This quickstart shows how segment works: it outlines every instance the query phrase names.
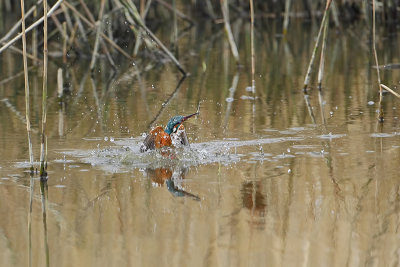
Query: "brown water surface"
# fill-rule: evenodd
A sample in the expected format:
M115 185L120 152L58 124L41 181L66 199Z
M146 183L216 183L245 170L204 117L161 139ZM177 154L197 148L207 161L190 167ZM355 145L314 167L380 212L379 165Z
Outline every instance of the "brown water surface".
M385 123L379 125L376 118L378 95L368 32L363 26L352 26L341 32L331 31L328 41L324 87L321 97L315 87L306 98L301 90L306 69L313 47L318 28L301 21L294 23L286 39L282 39L273 21L256 26L256 97L247 89L251 84L249 26L237 20L233 25L240 50L242 68L236 67L222 30L211 32L211 25L193 27L181 37L179 45L180 60L191 75L180 83L180 75L171 63L143 71L145 65L156 64L150 60L133 63L120 58L120 68L114 75L104 58L100 61L92 79L88 69L90 59L78 59L64 76L71 93L61 105L57 100L56 79L61 58L52 58L50 62L48 112L48 184L42 188L39 178L30 179L24 111L23 75L0 85L0 266L114 266L398 266L400 261L400 184L399 100L387 94L384 100ZM173 115L194 113L200 103L200 116L185 123L191 145L190 149L176 152L175 159L169 160L156 153L139 154L139 146L150 125L164 125ZM30 72L32 119L35 160L39 158L39 129L41 117L41 68ZM381 31L378 46L380 64L399 63L399 37ZM23 70L20 55L8 52L0 55L1 81ZM400 71L396 69L382 69L382 81L393 89L400 83ZM47 210L44 218L42 211L43 203ZM162 105L171 96L169 103Z

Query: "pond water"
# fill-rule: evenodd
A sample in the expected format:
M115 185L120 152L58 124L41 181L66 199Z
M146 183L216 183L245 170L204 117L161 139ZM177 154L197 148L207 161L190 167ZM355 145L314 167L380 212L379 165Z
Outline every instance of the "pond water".
M93 77L89 71L90 57L77 60L64 70L64 79L71 92L60 105L57 98L57 69L63 65L60 57L50 57L48 112L48 182L42 186L37 175L30 179L24 108L23 75L3 81L23 70L20 55L7 52L0 55L0 266L152 266L397 266L400 261L400 183L399 100L390 95L384 95L385 123L377 124L378 92L369 34L364 25L352 25L341 31L331 30L328 41L324 87L320 96L314 85L306 98L301 90L317 32L318 24L298 21L292 25L287 38L280 36L280 26L271 20L258 24L256 30L256 93L251 92L249 25L237 19L232 26L237 37L242 67L237 69L221 26L199 25L182 34L179 40L179 59L191 75L181 82L180 74L172 64L158 65L150 59L133 62L118 57L119 69L114 74L105 59L100 59ZM139 146L152 125L165 125L171 116L194 113L199 105L200 115L185 122L191 148L172 152L174 157L165 157L153 152L139 154ZM41 118L41 68L30 72L32 126L35 160L39 158L39 130ZM399 36L379 30L378 52L380 64L399 63ZM382 82L394 89L400 82L400 70L382 68ZM50 55L58 54L59 47L51 46ZM168 44L169 34L157 32ZM48 212L43 217L43 204Z

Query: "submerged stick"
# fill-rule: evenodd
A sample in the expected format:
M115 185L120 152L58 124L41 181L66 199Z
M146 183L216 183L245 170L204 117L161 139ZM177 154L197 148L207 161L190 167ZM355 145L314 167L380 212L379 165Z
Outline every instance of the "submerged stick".
M323 36L321 52L320 63L318 75L318 88L321 92L322 88L322 81L324 73L325 56L326 44L327 34L329 23L329 18L328 16L325 22Z
M6 49L17 41L21 38L23 34L21 33L18 34L18 35L8 42L2 47L0 49L0 53L1 53ZM32 25L25 29L25 34L29 32L36 27L42 23L44 19L44 17L42 17L34 23ZM47 15L48 16L49 16L59 7L63 0L58 0L49 11Z
M48 42L47 37L48 39L47 33L48 29L47 20L47 0L43 0L44 19L43 34L44 41L43 46L43 82L42 105L42 124L41 141L40 164L40 175L41 177L46 175L45 164L45 154L47 154L45 150L46 132L47 110L47 84L48 62Z
M32 149L31 132L30 118L29 91L28 69L27 65L26 46L26 32L25 25L24 4L24 0L21 0L21 16L22 32L23 54L24 75L25 87L25 97L26 119L26 123L28 138L29 152L29 156L31 168L31 172L33 172L34 168L33 167L33 153Z
M239 56L238 50L233 36L229 20L228 0L220 0L220 3L223 16L225 29L228 39L231 49L232 54L235 59L235 60L238 65L240 61Z
M304 93L307 93L307 90L311 75L312 68L314 64L316 54L319 48L319 44L323 28L328 15L329 8L331 4L332 0L327 0L326 6L323 17L321 23L317 38L313 51L309 64L305 78L303 90Z

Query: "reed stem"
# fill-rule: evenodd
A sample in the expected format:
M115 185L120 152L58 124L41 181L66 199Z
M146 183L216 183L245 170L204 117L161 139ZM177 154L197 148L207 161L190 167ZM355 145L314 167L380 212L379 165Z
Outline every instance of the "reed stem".
M309 64L305 78L304 82L303 91L305 93L307 93L307 90L309 83L311 75L312 68L314 64L316 54L319 48L320 38L321 40L322 31L324 27L326 19L327 19L328 13L332 0L327 0L326 5L326 6L323 17L321 23L317 38L313 51Z
M327 35L329 24L329 16L328 16L325 22L323 36L321 52L320 63L318 77L318 88L321 92L322 88L322 82L324 73L325 57L326 45Z
M229 18L228 1L230 0L220 0L220 3L223 16L225 29L228 39L231 49L232 54L235 59L236 63L239 64L240 62L238 50L233 36L230 24Z
M43 41L44 39L43 48L43 82L42 105L42 123L41 142L40 165L40 176L42 177L46 176L46 170L45 165L47 165L47 161L45 164L45 158L47 158L47 149L45 149L46 137L46 133L47 111L47 84L48 62L48 39L47 32L48 34L47 11L47 0L43 0L44 21L43 32Z
M377 71L377 75L379 90L379 106L378 110L379 110L378 114L378 118L379 122L383 122L384 121L384 117L382 104L383 96L381 82L379 66L376 48L376 0L373 0L373 46L373 50L376 66Z
M252 89L253 95L255 92L255 58L254 39L254 7L253 0L249 0L250 4L251 22L251 63L252 81Z
M26 123L28 139L29 151L29 156L31 168L32 173L34 169L33 164L33 155L32 146L31 135L30 114L29 92L28 66L27 68L26 44L26 36L24 6L24 0L21 0L21 18L22 32L23 54L24 75L25 87L25 104L26 112Z

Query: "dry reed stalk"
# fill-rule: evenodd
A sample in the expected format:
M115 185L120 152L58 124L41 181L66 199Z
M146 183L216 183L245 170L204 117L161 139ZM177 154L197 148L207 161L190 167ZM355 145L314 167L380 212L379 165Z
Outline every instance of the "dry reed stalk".
M255 90L255 58L254 39L254 7L253 0L249 0L250 4L251 26L251 63L252 81L252 90L254 96Z
M106 56L109 61L109 62L114 69L116 69L115 63L114 62L107 47L103 41L104 38L113 47L129 59L133 59L124 51L112 40L103 33L101 32L100 34L103 39L100 39L101 48L106 55ZM91 24L87 24L92 28L96 26L96 22L94 16L83 0L79 0L80 3L88 17ZM78 11L75 9L71 9L71 5L67 5L72 11L76 13ZM78 17L82 17L80 16L79 15L79 11ZM87 22L86 20L85 23Z
M378 115L378 119L381 123L382 122L384 121L384 117L382 104L383 96L381 83L380 72L379 67L377 54L376 47L376 0L373 0L373 47L373 51L376 65L378 82L379 88L379 106L378 110L379 110Z
M323 17L321 23L317 38L312 54L307 71L304 82L303 92L307 94L307 90L311 76L312 67L313 67L315 59L316 54L319 48L319 45L322 33L322 30L325 24L326 19L327 19L329 8L331 4L332 0L327 0L326 5L326 6Z
M21 0L21 18L22 32L23 54L24 75L25 87L25 95L26 121L27 133L28 137L29 155L30 163L31 167L30 169L32 173L34 169L33 164L33 155L32 144L31 135L30 114L29 92L28 66L27 68L26 44L26 36L24 6L24 0Z
M326 45L327 35L329 24L329 16L328 16L325 22L323 34L322 44L321 51L320 63L318 75L318 88L321 92L322 88L322 83L324 72L325 57Z
M48 34L47 11L47 0L43 0L44 21L43 32L43 41L44 39L43 48L43 82L42 105L42 124L41 141L40 164L40 176L42 177L47 176L46 171L45 164L47 165L47 162L45 163L45 158L47 158L47 149L45 149L46 137L46 133L47 111L47 85L48 63L48 39L47 32Z
M136 37L135 45L133 55L136 56L141 45L143 38L143 29L140 28L138 32L136 33L135 31ZM143 21L145 21L145 19L148 13L152 0L148 0L144 9L145 10L141 10L141 16ZM153 47L151 42L146 42L147 48L151 48ZM129 12L127 15L130 17ZM133 24L133 18L131 18ZM145 40L147 40L146 38Z
M64 33L63 36L63 64L65 65L67 62L67 42L69 38L67 34L67 23L65 21L62 23L63 33Z
M66 8L64 4L61 4L61 8L63 12L65 18L65 22L67 23L68 28L70 32L72 31L73 25L72 21L67 8Z
M37 30L36 27L33 31L32 38L32 53L33 57L37 58ZM35 21L37 17L37 9L35 5L34 8L33 15ZM36 62L38 61L34 61L34 64L38 63Z
M141 28L138 30L132 29L136 36L135 46L133 50L133 55L136 56L142 43L142 41L143 39L146 43L147 48L151 48L152 49L154 48L153 44L143 37L143 29ZM140 17L141 16L143 21L145 21L148 11L149 11L152 0L148 0L144 9L140 11L144 13L140 13ZM125 12L125 15L132 25L135 23L134 19L133 19L129 13L130 12ZM119 4L121 6L122 6L120 2Z
M21 20L18 20L17 23L14 24L12 28L8 31L6 35L5 35L0 39L0 43L2 43L8 40L11 36L13 34L20 28ZM37 5L41 3L42 0L39 0L36 4L35 6L31 7L25 14L25 18L28 18L36 9L36 5Z
M62 68L58 68L57 75L57 87L58 97L61 99L63 96L63 72Z
M189 17L177 9L172 7L171 5L163 0L157 0L158 3L170 10L176 13L177 16L186 21L191 25L194 25L194 21Z
M233 36L229 20L228 0L220 0L220 3L223 16L225 29L227 36L231 49L232 54L235 59L236 63L239 64L240 62L238 50Z
M100 37L100 33L102 30L102 20L105 2L105 0L101 0L101 5L99 13L98 19L95 24L97 29L95 43L93 50L92 57L90 65L90 70L93 71L95 65L98 52L99 42Z
M128 10L135 20L138 25L143 28L146 32L153 40L155 42L159 45L161 49L172 61L181 73L185 76L187 75L185 70L183 68L179 62L175 57L168 49L157 37L144 23L134 3L130 0L123 0L122 2L123 4Z
M177 22L176 5L176 0L172 0L173 16L173 33L171 36L171 51L173 51L174 52L177 57L179 52L178 49L178 26Z
M399 94L393 90L389 87L383 84L380 84L380 87L384 87L383 88L391 93L397 97L400 98L400 94Z
M129 59L132 59L132 57L128 54L120 47L113 41L108 38L104 33L100 32L101 37L106 41L113 47L117 50L123 55ZM86 18L73 6L67 2L65 2L65 5L79 17L80 17L81 20L89 26L93 28L95 25Z
M21 33L19 33L19 34L0 48L0 53L1 53L6 49L17 41L21 38L23 34ZM25 29L25 34L29 32L42 23L44 19L42 16L41 18L34 23L32 25ZM49 11L47 16L50 16L60 5L63 1L64 0L58 0Z

